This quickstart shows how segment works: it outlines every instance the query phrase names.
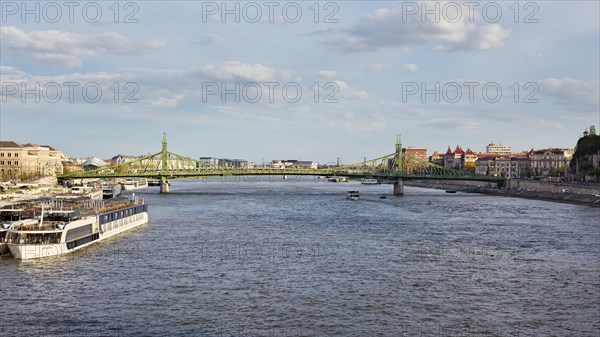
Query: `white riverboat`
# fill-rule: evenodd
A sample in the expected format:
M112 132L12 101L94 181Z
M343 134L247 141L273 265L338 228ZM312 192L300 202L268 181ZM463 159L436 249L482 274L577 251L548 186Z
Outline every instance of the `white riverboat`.
M132 180L127 180L122 183L123 190L135 190L148 187L148 181L145 179L141 179L137 180L131 179Z
M69 253L118 234L142 225L148 223L147 206L143 200L137 200L134 195L133 200L122 197L106 200L86 209L78 208L58 210L42 210L41 215L37 218L18 221L12 224L6 235L6 242L13 257L19 259L30 259L54 256Z
M8 230L14 222L19 221L21 218L22 208L7 208L3 209L0 209L0 257L9 253L9 249L6 241L6 237Z
M379 184L379 183L377 179L369 178L364 178L361 180L361 184L368 185L375 185Z
M103 185L102 188L103 199L109 199L117 197L121 194L122 187L121 184L116 184L114 185Z

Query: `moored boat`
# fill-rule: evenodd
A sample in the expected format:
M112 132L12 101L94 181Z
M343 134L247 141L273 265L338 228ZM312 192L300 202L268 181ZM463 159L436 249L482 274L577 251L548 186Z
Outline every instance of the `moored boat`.
M364 178L361 180L361 184L368 185L374 185L379 184L378 180L377 179L369 178Z
M122 185L123 190L134 190L148 187L148 181L145 179L133 180L135 179L131 179L123 182Z
M106 185L102 186L103 199L108 199L117 197L121 194L121 190L122 190L121 184L116 184L112 186L108 185Z
M43 210L38 218L22 220L13 223L7 233L5 240L12 255L18 259L30 259L53 256L69 253L115 235L142 225L148 223L147 207L144 200L130 199L119 197L92 204L95 207L65 209L61 210Z
M160 180L156 179L152 179L154 180L150 180L146 181L148 182L148 186L160 186Z
M21 220L21 214L24 210L21 208L6 208L4 209L0 209L0 256L5 255L9 253L9 249L6 240L6 235L8 232L8 230L14 222Z

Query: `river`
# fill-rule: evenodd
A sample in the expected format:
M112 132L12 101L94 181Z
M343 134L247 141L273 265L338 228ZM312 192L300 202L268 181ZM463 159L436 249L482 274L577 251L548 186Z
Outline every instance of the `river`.
M388 336L598 336L600 329L600 209L558 203L405 187L405 197L391 196L392 186L320 182L315 178L244 178L173 181L170 194L160 195L156 186L135 192L149 203L149 224L66 256L30 261L0 258L0 336ZM344 199L347 188L360 190L361 198L357 202Z

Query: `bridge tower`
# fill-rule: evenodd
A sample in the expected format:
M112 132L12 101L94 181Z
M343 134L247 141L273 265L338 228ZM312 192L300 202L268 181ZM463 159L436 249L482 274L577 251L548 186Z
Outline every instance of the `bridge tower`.
M168 170L168 160L169 156L167 148L167 142L166 133L163 132L162 148L161 155L161 162L160 185L160 193L169 193L169 188L170 184L167 180Z
M395 153L395 171L396 179L394 183L393 192L394 195L400 196L404 195L403 182L401 176L403 173L403 162L402 151L401 134L397 135Z

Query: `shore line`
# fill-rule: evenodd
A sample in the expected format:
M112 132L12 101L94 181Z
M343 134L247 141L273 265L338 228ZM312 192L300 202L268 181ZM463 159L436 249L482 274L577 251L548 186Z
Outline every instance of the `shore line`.
M600 197L596 197L592 195L565 193L567 194L543 191L531 191L507 189L503 189L473 186L466 186L455 183L435 183L412 181L404 181L404 186L442 190L452 190L467 193L473 193L528 199L565 203L595 207L600 207Z

